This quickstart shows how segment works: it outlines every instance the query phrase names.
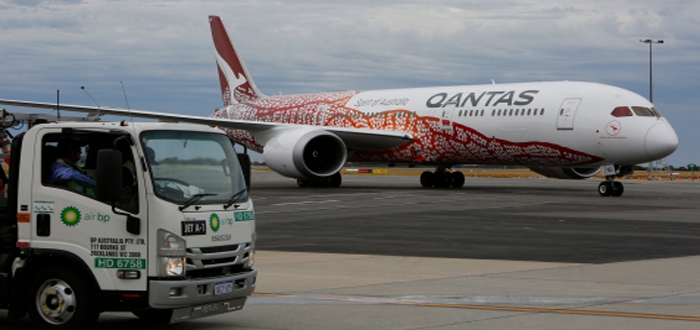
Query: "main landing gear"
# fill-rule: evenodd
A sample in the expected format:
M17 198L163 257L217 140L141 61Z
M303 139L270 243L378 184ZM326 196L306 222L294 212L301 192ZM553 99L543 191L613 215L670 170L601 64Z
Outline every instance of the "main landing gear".
M465 182L465 178L462 172L456 171L449 172L446 168L442 167L438 167L435 172L431 172L427 171L423 172L420 177L420 182L423 187L427 187L446 188L446 187L461 188Z
M325 187L336 188L340 187L342 182L342 175L338 172L328 177L310 179L302 178L298 178L297 181L298 186L303 188L308 187Z
M621 196L624 191L624 185L620 182L615 180L616 177L622 177L629 174L633 173L634 169L634 165L621 166L611 165L607 165L602 168L603 173L606 177L606 181L600 183L598 187L598 191L601 196L606 197L610 196L617 197Z

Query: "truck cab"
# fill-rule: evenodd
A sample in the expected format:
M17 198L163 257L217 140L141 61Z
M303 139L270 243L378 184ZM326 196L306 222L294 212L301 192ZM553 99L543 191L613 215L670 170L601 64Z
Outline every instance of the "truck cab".
M239 160L231 140L220 130L198 125L168 123L88 122L63 122L36 125L12 140L7 201L0 224L0 308L8 308L10 317L21 317L28 313L31 320L39 326L51 328L79 328L94 322L102 311L129 311L142 318L177 322L242 309L246 299L254 290L257 273L253 268L255 245L255 215L244 172L249 171L249 163ZM58 168L79 170L93 182L57 176ZM69 147L81 155L75 163L64 157Z

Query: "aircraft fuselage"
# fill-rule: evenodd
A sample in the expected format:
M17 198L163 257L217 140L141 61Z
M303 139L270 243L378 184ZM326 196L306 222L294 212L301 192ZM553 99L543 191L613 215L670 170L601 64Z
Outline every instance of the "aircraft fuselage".
M478 164L520 165L534 167L597 167L604 164L628 165L651 161L668 155L677 147L677 137L671 126L655 109L643 116L631 111L631 115L615 116L612 111L619 107L653 109L652 103L635 93L616 87L601 84L576 82L529 83L478 85L309 94L275 96L233 104L216 113L215 117L286 124L380 130L403 131L414 137L411 142L394 148L381 150L354 150L347 159L352 161L429 164L435 165ZM264 146L245 130L231 130L230 134L237 140L255 151L262 152Z

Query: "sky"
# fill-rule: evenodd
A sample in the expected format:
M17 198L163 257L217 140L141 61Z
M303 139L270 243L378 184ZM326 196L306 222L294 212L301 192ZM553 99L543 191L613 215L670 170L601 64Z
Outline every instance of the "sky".
M681 146L668 159L671 165L678 167L700 162L700 146L696 136L700 115L700 0L631 1L517 0L472 1L440 0L371 1L303 0L287 1L93 0L0 0L0 98L50 102L56 102L56 91L60 89L61 103L94 105L81 86L102 106L127 108L122 82L130 108L205 116L222 105L208 16L220 15L258 88L267 95L456 85L542 81L589 81L619 86L649 98L649 46L639 39L664 40L663 44L653 45L653 102L678 132Z

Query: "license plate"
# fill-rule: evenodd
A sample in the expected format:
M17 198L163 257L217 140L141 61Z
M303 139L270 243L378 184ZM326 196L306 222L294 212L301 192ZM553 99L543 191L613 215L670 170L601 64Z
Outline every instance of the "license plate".
M199 221L182 221L182 236L197 235L206 235L206 220L201 220Z
M215 295L229 294L233 292L233 282L234 281L230 280L229 281L219 282L215 283L214 292Z

